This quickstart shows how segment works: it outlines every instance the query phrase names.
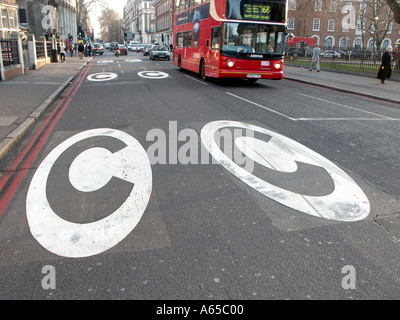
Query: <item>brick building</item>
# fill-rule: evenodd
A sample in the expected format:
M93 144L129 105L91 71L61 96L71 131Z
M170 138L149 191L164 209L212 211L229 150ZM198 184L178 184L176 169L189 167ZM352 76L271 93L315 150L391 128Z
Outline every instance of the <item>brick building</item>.
M317 38L317 43L324 48L337 48L342 49L355 48L372 50L373 48L384 49L390 45L394 47L400 42L400 25L394 22L389 7L384 0L312 0L288 0L289 7L288 14L288 33L292 34L296 37L312 37ZM375 6L372 5L374 1Z
M173 43L173 0L155 0L153 4L155 9L156 21L156 26L157 42L165 44L169 46L169 45Z

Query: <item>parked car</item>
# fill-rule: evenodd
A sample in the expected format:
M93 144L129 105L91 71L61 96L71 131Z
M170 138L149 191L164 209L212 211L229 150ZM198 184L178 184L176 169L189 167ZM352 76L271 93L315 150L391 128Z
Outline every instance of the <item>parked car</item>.
M106 43L104 46L105 50L110 50L110 43Z
M153 60L157 58L160 59L170 60L170 53L167 47L165 46L158 45L154 45L149 51L150 59Z
M98 43L94 43L92 46L94 54L95 55L97 54L102 55L104 54L104 50L105 50L102 44Z
M149 55L149 52L153 45L154 44L145 44L143 50L143 55L145 56Z
M341 58L342 54L338 51L334 50L326 50L322 52L321 55L324 58Z
M349 51L345 52L345 59L349 60L350 59L359 59L357 60L366 59L371 59L372 55L371 51L357 50L352 50L354 51Z
M120 51L120 55L128 55L128 49L125 45L121 44L118 44L119 49Z
M292 56L296 55L298 57L312 57L313 53L313 49L309 47L299 48L295 47L291 47L286 50L286 55L288 56Z

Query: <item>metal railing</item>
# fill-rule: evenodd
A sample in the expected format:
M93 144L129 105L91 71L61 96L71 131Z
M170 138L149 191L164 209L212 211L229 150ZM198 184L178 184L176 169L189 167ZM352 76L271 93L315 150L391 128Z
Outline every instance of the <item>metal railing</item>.
M354 49L343 50L333 49L327 49L321 48L320 64L322 69L339 72L364 75L369 76L376 76L380 67L383 52L377 51ZM285 64L291 65L308 66L311 64L312 54L312 48L287 48L285 51ZM392 74L391 79L400 80L400 51L393 51L392 55L393 59Z
M15 65L20 63L19 58L18 40L14 40L13 39L9 40L0 40L3 64L5 67L8 66Z
M46 58L45 49L45 45L44 41L35 41L36 49L36 55L37 59Z

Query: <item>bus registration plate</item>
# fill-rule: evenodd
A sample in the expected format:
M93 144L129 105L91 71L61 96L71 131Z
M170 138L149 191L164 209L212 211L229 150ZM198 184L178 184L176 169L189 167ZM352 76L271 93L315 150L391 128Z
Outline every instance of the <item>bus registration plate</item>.
M260 79L261 78L261 74L247 74L247 78L255 78Z

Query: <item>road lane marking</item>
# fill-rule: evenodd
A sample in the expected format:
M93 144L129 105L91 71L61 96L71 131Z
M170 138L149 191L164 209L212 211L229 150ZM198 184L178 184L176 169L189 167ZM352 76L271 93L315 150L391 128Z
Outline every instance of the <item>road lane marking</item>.
M271 112L279 115L287 119L289 119L293 121L295 121L298 119L294 118L293 118L275 110L267 107L260 104L244 98L237 95L233 94L229 92L226 92L227 94L236 98L242 100L246 102L254 105L263 109L267 110Z
M208 86L208 84L203 81L200 80L189 76L187 75L184 76L192 80L202 84L203 85Z
M346 105L332 101L327 100L322 98L317 97L301 93L299 94L301 95L310 98L314 99L328 103L336 105L353 110L359 111L362 112L369 114L386 119L387 120L395 120L395 119L378 114L371 112Z

